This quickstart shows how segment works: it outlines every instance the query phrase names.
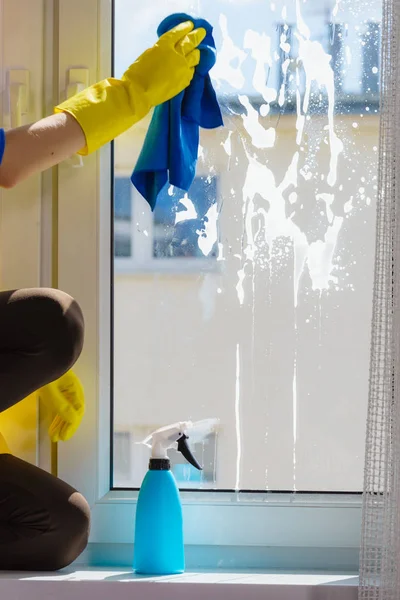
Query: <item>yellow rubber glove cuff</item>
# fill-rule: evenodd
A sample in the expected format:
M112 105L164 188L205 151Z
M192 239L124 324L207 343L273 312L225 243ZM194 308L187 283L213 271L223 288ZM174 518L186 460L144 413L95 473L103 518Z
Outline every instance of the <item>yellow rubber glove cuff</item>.
M79 379L71 369L59 379L45 386L39 390L39 395L48 408L56 414L49 428L49 434L51 441L56 442L69 440L76 432L80 425L85 412L85 400L83 387Z
M189 85L194 75L194 69L200 59L200 52L196 49L207 34L203 28L193 30L193 23L187 22L179 25L159 38L158 42L151 48L145 51L129 68L120 79L109 78L90 87L56 107L54 112L66 112L72 115L79 123L86 137L86 146L78 153L84 155L89 154L115 138L144 117L150 109L174 97Z

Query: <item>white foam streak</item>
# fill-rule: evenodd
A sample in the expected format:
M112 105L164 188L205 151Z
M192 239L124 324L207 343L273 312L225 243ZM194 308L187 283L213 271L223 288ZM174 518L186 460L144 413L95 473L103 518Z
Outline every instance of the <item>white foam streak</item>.
M297 414L298 410L297 401L297 360L296 355L294 361L294 366L292 388L292 399L293 417L293 488L296 492L296 467L297 461L296 457L297 441Z
M236 477L235 490L238 491L240 490L240 476L241 466L242 446L241 433L240 410L240 386L241 388L240 379L240 346L241 345L237 344L236 349L236 374L235 397L235 418L236 440L237 449L236 460Z
M335 17L337 16L339 10L340 0L336 0L335 6L334 7L332 11L332 16Z
M245 277L245 273L244 269L240 269L238 272L238 282L236 286L236 289L238 298L240 305L244 305L244 297L245 297L243 284Z
M243 217L245 225L245 236L246 244L244 250L245 263L238 272L238 282L236 287L239 303L243 305L245 295L244 291L245 269L246 262L256 262L260 244L254 233L254 220L262 218L264 222L265 242L271 251L274 243L281 238L290 238L293 244L294 254L294 275L293 279L294 307L297 308L301 277L307 264L314 290L328 290L331 283L336 283L333 260L338 237L343 222L343 218L333 217L330 206L334 198L334 194L319 194L318 199L325 201L330 224L324 239L313 243L308 242L305 234L286 214L286 208L283 193L292 186L297 186L299 153L295 152L291 162L281 183L277 186L272 172L266 165L262 164L252 157L248 157L249 163L243 193L244 202ZM255 206L254 199L256 195L261 203L263 198L266 202L265 206Z
M242 116L243 123L245 128L251 136L253 146L260 149L265 148L272 148L275 144L276 134L276 130L272 127L265 129L259 121L259 113L251 105L247 96L239 95L238 99L245 108L247 113Z
M251 50L251 55L255 62L255 68L252 83L254 88L263 98L268 103L272 102L276 99L277 93L274 88L269 88L266 84L268 77L268 71L272 68L271 45L271 38L264 33L261 34L253 30L250 29L246 31L244 42L244 47Z
M297 141L300 145L303 133L305 115L308 111L312 88L314 82L320 87L325 88L328 100L328 125L330 152L330 167L327 179L328 184L332 187L336 184L337 178L338 157L343 150L343 144L336 134L334 126L334 111L335 97L334 76L331 64L331 56L326 53L321 43L317 41L310 40L310 31L302 19L299 0L296 0L297 31L296 36L299 43L299 56L298 60L302 65L304 69L306 80L306 86L303 100L302 115L299 111L299 101L298 105L297 130L298 130ZM297 89L299 89L298 76L297 79Z
M233 89L240 90L246 81L242 71L242 65L248 54L242 50L237 46L234 43L228 32L227 18L225 14L221 13L219 21L222 37L222 43L218 53L218 58L216 63L211 72L214 83L218 88L222 82L227 82Z
M178 202L184 206L186 210L177 211L175 215L175 225L184 221L192 219L196 219L198 215L193 202L189 199L186 193L185 196Z
M229 130L228 135L226 139L222 144L225 151L229 158L232 154L232 141L231 143L232 130Z
M332 224L328 229L323 241L318 241L310 244L308 251L308 264L310 275L312 282L313 290L320 290L328 289L331 282L336 284L337 278L332 274L334 269L333 259L339 233L343 223L343 217L335 217Z
M299 48L299 55L296 67L297 116L296 121L298 151L293 154L285 174L280 184L275 181L274 175L265 162L261 163L244 148L248 162L247 172L243 190L244 247L241 267L238 271L237 293L240 305L244 302L244 284L248 262L256 262L259 250L267 243L270 251L278 238L288 238L292 240L294 255L294 307L297 307L302 274L307 266L314 290L328 290L335 281L333 260L340 230L344 220L333 215L332 208L335 197L333 193L320 193L315 200L324 201L329 225L323 239L316 242L309 242L299 223L294 223L287 214L286 191L290 190L289 201L296 211L300 172L307 182L314 176L307 163L300 164L300 148L303 140L313 89L325 88L328 105L326 128L330 153L328 170L324 177L330 187L334 187L337 180L338 160L344 146L336 134L334 124L334 79L330 55L326 53L321 43L311 39L311 31L302 16L300 1L296 0L297 36ZM247 96L242 95L238 98L247 111L242 117L244 126L250 135L254 148L272 148L275 144L275 132L264 128L260 122L258 113L252 106ZM266 44L266 39L251 30L245 36L246 47L250 48L259 73L264 72L271 59L269 54L262 60L259 55L262 43ZM260 229L260 218L264 223L264 240L260 240L254 230L254 222ZM305 89L301 88L300 68L304 70ZM284 85L279 94L279 103L283 103ZM281 46L288 43L284 34L281 39ZM290 64L287 60L283 65L283 74ZM260 85L258 91L262 94Z
M204 256L208 256L217 242L218 240L218 207L216 202L211 205L211 206L207 212L205 218L204 229L197 232L199 236L198 241L198 245Z

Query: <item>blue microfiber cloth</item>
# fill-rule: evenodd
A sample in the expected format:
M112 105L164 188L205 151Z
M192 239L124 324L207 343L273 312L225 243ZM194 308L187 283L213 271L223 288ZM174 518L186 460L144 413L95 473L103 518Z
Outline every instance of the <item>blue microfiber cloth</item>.
M193 22L195 28L203 27L207 33L199 48L201 57L190 86L171 100L156 107L137 163L131 177L132 183L148 202L153 210L159 193L167 182L185 191L189 190L195 176L199 141L199 127L210 129L223 125L221 111L208 73L216 61L216 52L214 39L212 35L213 28L206 20L193 18L186 14L180 13L171 15L162 21L157 30L158 37L181 23L189 20Z

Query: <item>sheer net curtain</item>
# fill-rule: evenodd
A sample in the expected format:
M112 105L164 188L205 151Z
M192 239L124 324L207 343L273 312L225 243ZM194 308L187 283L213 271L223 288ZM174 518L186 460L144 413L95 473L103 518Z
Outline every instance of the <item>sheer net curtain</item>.
M369 402L367 425L362 537L360 564L359 600L400 600L400 382L400 218L399 205L400 153L400 0L384 0L382 29L380 149L375 270Z

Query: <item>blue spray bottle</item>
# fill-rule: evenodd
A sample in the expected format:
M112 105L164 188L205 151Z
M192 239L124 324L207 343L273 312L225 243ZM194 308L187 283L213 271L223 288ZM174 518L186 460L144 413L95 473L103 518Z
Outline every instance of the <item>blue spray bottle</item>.
M159 429L149 436L143 443L151 447L151 456L149 464L149 469L144 479L139 493L136 512L134 552L134 569L138 574L159 575L166 575L183 573L185 569L182 508L178 486L170 469L170 463L167 452L171 448L176 447L183 455L187 461L197 469L202 469L192 454L187 441L193 432L196 442L205 437L213 428L217 422L214 418L195 423L190 422L181 422Z

